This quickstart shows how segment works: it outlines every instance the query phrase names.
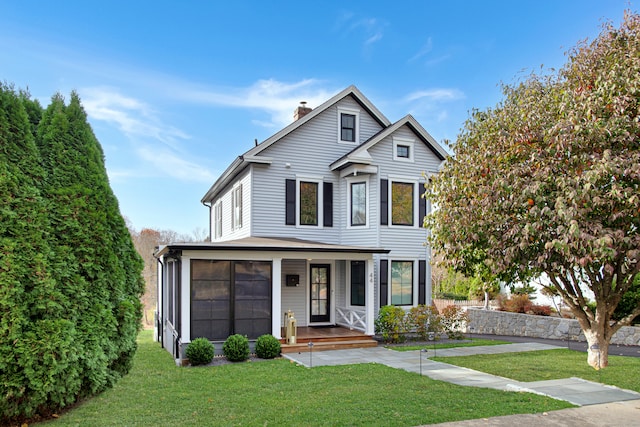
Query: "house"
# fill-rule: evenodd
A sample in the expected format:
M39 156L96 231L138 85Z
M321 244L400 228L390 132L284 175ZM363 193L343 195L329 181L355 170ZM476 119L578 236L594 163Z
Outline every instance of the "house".
M410 114L392 124L355 86L350 86L313 110L302 103L296 110L291 124L235 159L201 199L209 208L211 241L204 243L177 243L160 247L157 252L159 275L157 337L178 360L183 357L185 347L191 340L202 336L214 341L222 341L232 334L239 333L254 339L267 332L281 339L287 310L294 311L298 327L339 326L368 335L374 335L374 319L380 306L391 304L408 307L431 302L429 251L423 218L430 208L428 200L423 197L425 177L437 171L447 153Z

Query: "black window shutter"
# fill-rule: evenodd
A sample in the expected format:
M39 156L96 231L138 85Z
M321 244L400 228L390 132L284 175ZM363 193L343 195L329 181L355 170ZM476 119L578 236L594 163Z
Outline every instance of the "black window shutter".
M426 207L427 201L425 197L423 197L426 192L426 189L424 188L424 184L418 184L420 185L420 189L419 193L420 197L418 202L419 210L419 217L418 219L419 223L419 227L424 227L424 218L426 215Z
M418 304L426 304L426 260L419 260L418 288Z
M333 184L330 182L323 182L323 225L326 227L333 227Z
M388 305L388 260L380 260L380 307Z
M380 225L388 225L388 180L384 179L380 179Z
M286 216L285 225L295 225L296 223L295 212L296 214L296 180L286 179Z

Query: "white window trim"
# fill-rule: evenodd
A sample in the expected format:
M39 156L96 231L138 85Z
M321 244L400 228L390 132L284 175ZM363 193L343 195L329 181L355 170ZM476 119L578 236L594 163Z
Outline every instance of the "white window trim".
M419 218L419 207L418 203L419 197L419 180L411 178L388 176L389 183L388 188L388 227L402 229L410 229L419 228L418 224ZM392 207L393 207L392 190L394 182L413 184L413 225L411 226L393 224Z
M232 191L231 197L232 201L231 205L232 207L232 214L231 219L232 231L240 230L243 225L243 199L244 197L242 185L243 184L239 183L233 186ZM239 189L240 195L240 199L236 196Z
M398 161L414 163L414 150L415 140L411 139L401 138L397 137L393 137L393 160ZM397 149L398 145L405 146L409 147L409 158L401 157L397 156Z
M355 145L359 145L360 138L359 129L359 124L360 110L341 107L337 107L337 139L339 143L344 144ZM346 141L341 139L341 114L350 114L355 116L355 141Z
M346 178L347 188L347 203L346 201L347 209L347 229L365 229L369 228L370 220L370 192L369 175L365 176L355 177L350 177ZM366 220L364 225L351 225L351 184L356 183L361 183L361 182L365 183L365 191L366 203L365 210Z
M304 229L322 229L324 224L323 211L324 196L323 193L323 178L315 176L296 176L296 227ZM318 184L318 198L317 202L318 218L318 225L304 225L300 224L300 205L301 201L300 192L300 182L313 182Z
M417 306L418 296L418 291L419 263L419 259L410 257L400 257L399 257L388 260L388 295L387 294L389 304L392 305L392 262L412 262L412 303L405 305L396 305L402 307L410 307Z

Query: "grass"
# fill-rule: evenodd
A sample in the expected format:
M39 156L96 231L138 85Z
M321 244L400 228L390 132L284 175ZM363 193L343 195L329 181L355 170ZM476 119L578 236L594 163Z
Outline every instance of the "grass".
M416 345L392 345L386 346L387 348L398 351L412 351L424 349L441 349L463 347L497 345L510 344L510 342L497 340L481 339L471 338L470 342L467 340L458 342L436 343L432 343L426 344L424 343Z
M571 407L569 403L531 394L458 386L377 364L366 364L308 369L284 359L198 368L177 368L170 355L151 340L150 332L141 332L138 351L132 371L111 389L44 424L48 426L139 426L212 425L221 426L244 425L250 426L283 425L313 426L324 425L367 425L408 426L523 413L535 413Z
M609 366L603 370L597 371L587 364L587 353L564 349L552 350L502 354L447 357L436 357L431 359L517 380L526 382L574 377L615 386L621 388L640 392L640 358L617 356L609 356Z

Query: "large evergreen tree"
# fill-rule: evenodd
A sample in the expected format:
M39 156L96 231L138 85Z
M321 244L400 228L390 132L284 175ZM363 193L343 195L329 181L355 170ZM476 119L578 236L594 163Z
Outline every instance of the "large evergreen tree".
M78 309L77 325L84 344L79 362L84 366L83 391L93 393L111 385L114 380L128 371L135 348L135 338L141 315L139 298L144 289L141 278L142 262L135 251L114 195L109 185L102 150L90 126L77 94L73 91L68 107L60 94L55 95L45 112L38 128L38 141L49 177L42 191L51 203L50 216L53 227L56 261L73 267L66 269L57 269L59 282L68 284L63 287L69 296L75 296Z
M45 111L24 92L17 93L9 85L0 85L0 265L0 422L54 411L79 399L107 388L130 368L141 315L139 299L144 288L141 276L142 262L135 250L107 178L102 150L92 131L77 94L73 92L68 107L61 95L55 95Z
M68 306L52 275L49 263L51 255L48 212L39 187L46 177L33 136L32 129L22 98L9 85L0 85L0 193L2 200L0 207L0 373L0 419L22 415L30 415L45 407L61 407L75 400L74 394L79 388L79 378L73 366L76 360L74 324L65 317Z

